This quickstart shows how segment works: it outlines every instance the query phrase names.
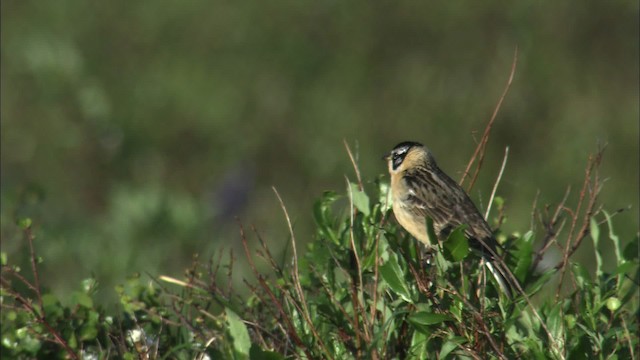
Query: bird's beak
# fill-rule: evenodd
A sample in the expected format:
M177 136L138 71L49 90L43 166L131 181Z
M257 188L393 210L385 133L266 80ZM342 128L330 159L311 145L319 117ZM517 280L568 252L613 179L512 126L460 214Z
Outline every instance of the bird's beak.
M388 160L390 158L391 154L390 152L385 154L384 155L382 158L382 160Z

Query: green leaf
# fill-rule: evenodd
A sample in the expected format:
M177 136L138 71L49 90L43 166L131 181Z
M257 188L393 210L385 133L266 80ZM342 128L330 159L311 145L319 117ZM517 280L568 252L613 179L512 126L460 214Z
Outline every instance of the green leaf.
M624 261L624 262L620 264L612 274L613 275L619 275L628 274L638 265L634 262L630 261Z
M526 290L529 297L530 296L531 296L539 291L547 283L556 272L556 270L554 269L548 269L535 280L532 284L528 285Z
M350 183L350 193L351 193L354 206L366 216L370 216L370 205L369 198L364 191L359 190L358 184Z
M577 345L572 348L569 352L567 359L569 360L578 359L587 359L592 358L593 354L592 354L590 341L588 335L582 335L579 339Z
M31 228L32 222L31 218L27 218L29 217L25 218L21 218L17 220L17 225L24 230Z
M42 296L42 302L45 314L50 320L60 318L64 315L64 308L60 303L57 297L52 294L46 294ZM35 310L40 310L37 306Z
M546 322L549 330L554 339L556 339L559 343L563 343L564 336L564 325L562 315L562 302L557 302L551 309L548 314Z
M82 280L81 284L84 291L85 292L90 294L91 293L96 290L98 284L96 279L94 278L85 278L87 279Z
M639 254L640 250L640 235L638 236L637 236L631 241L626 245L623 254L625 259L630 260L638 259Z
M250 359L253 360L284 360L285 358L280 354L276 352L272 351L268 351L261 349L258 345L254 344L251 348L250 353Z
M124 360L138 360L140 355L132 352L128 352L123 355Z
M578 263L572 263L572 270L576 279L578 287L582 289L591 284L592 282L590 275L588 271L582 264Z
M596 243L599 238L599 227L597 222L595 218L593 217L591 217L590 222L590 231L591 237L595 239Z
M68 345L73 349L77 349L78 347L78 341L76 336L75 333L72 332L69 337L68 340Z
M593 242L596 261L596 281L598 281L602 275L602 257L601 257L598 244L599 244L599 228L596 219L593 217L591 217L590 222L590 229L591 237Z
M570 314L566 314L564 317L565 322L568 329L570 330L574 328L576 324L576 318L575 316Z
M425 326L437 324L447 321L452 321L453 319L452 317L446 314L434 313L424 311L420 311L413 314L408 317L408 321L415 325L420 325Z
M333 228L332 219L330 219L330 206L340 197L334 192L330 191L326 191L320 199L316 201L313 208L314 218L318 226L320 232L323 237L330 239L334 244L339 242L338 238L334 232Z
M443 254L443 251L438 251L436 252L435 253L435 263L440 275L444 274L445 273L453 266L452 262L448 261Z
M83 292L76 291L72 293L72 295L71 300L73 305L79 305L83 307L91 309L92 307L93 309L93 302L92 298L88 294Z
M51 294L46 294L42 296L42 301L43 307L52 306L58 306L61 304L60 303L58 299L55 295Z
M43 341L42 341L37 337L30 335L32 334L27 334L25 337L20 340L19 344L19 348L21 348L27 351L27 352L35 354L36 352L40 350L43 345Z
M428 340L427 335L422 332L414 331L412 336L410 350L409 348L407 359L424 359L428 358L428 348L427 350Z
M463 259L468 255L469 251L469 247L468 240L464 232L467 226L465 225L461 225L452 231L448 238L444 241L443 245L445 258L450 261L457 262Z
M245 324L242 320L238 315L228 308L224 308L227 316L227 322L229 326L229 331L233 339L233 345L235 350L240 354L248 357L251 347L251 343L248 331Z
M533 260L532 256L533 250L533 232L528 230L518 241L518 248L514 255L516 259L516 266L514 270L514 274L521 283L524 283L527 277L530 273L529 269L531 265Z
M392 198L390 192L390 187L388 182L384 181L379 181L378 194L379 192L379 202L381 205L381 210L384 214L392 208Z
M96 324L92 323L88 323L84 325L83 325L81 329L80 330L80 339L83 341L92 340L96 338L98 334L98 330Z
M466 342L466 338L456 336L449 339L444 343L440 351L438 359L446 359L447 356L454 350L462 344Z
M577 326L582 329L584 333L588 335L591 339L592 344L598 344L599 342L599 334L588 328L584 325L578 321Z
M603 211L604 214L607 220L607 222L609 230L609 237L612 242L613 242L614 248L614 252L616 256L617 263L618 265L622 263L624 259L621 250L619 237L616 235L614 233L611 217L606 211Z
M371 251L369 251L362 263L363 270L369 269L374 266L376 261L379 260L383 261L387 261L389 256L388 253L388 242L384 233L382 231L377 235L379 236L378 243L378 252L375 251L375 244Z
M388 284L392 291L399 295L405 302L413 303L410 294L409 289L406 283L401 269L398 263L397 258L395 255L389 256L389 260L380 267L380 273L384 281Z
M425 311L420 311L413 314L408 317L407 321L416 328L416 330L425 334L429 335L433 333L433 330L430 326L439 324L444 322L454 320L451 316L443 314L436 314L431 312Z

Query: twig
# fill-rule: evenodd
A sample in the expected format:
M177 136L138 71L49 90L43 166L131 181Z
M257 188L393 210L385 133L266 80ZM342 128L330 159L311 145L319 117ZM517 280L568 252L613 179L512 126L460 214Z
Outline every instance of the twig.
M477 239L485 249L492 257L494 262L499 265L505 270L504 272L510 285L516 289L518 293L522 295L523 298L535 316L540 322L541 326L549 338L550 343L557 351L562 360L566 357L560 352L561 348L559 347L557 342L548 329L535 307L515 276L510 270L502 258L497 254L495 250L491 249L484 240Z
M514 53L510 74L504 90L484 131L483 135L472 156L459 182L461 186L468 175L472 165L479 156L478 164L476 168L470 184L469 185L467 191L469 192L472 188L476 180L483 162L486 147L493 124L501 107L502 103L508 92L514 77L515 73L518 56L518 49L516 45Z
M266 256L266 258L269 262L272 268L276 273L277 275L281 277L283 276L283 272L281 267L277 264L265 241L264 240L260 235L255 226L251 225L251 228L260 243L262 248L265 252Z
M556 293L556 298L558 300L569 258L579 247L582 241L589 233L589 229L590 219L593 215L595 206L601 187L599 179L598 168L601 162L604 150L604 146L598 150L595 156L590 156L585 171L585 177L583 185L576 208L574 213L570 230L565 246L563 254L563 258L554 268L560 271L560 279L558 283L558 287ZM577 224L580 211L587 192L589 192L589 195L583 217L582 225L574 240L572 241L573 235ZM593 187L591 177L594 172Z
M233 279L233 274L234 264L235 258L233 248L229 248L229 262L227 266L228 270L226 275L228 284L227 285L227 296L230 300L234 291L232 277Z
M280 195L276 188L272 187L273 190L276 195L284 213L287 223L291 238L291 242L293 255L293 267L294 265L293 273L294 287L296 290L301 307L301 312L303 316L308 324L310 329L313 333L321 348L327 357L332 358L326 347L322 339L318 334L312 321L305 296L301 286L299 274L298 257L296 247L296 243L291 221L288 212ZM287 291L284 295L290 296ZM294 306L299 307L294 301Z
M622 323L626 335L626 339L628 343L631 360L635 360L634 349L633 345L632 344L632 337L628 329L624 316L623 315L620 319Z
M356 264L359 284L357 286L358 296L354 301L354 315L357 324L358 320L359 311L356 310L361 308L364 314L364 309L359 303L358 299L363 297L363 286L362 271L360 259L358 254L358 250L355 243L355 238L353 229L354 227L354 214L355 210L353 200L353 192L349 180L345 175L345 180L347 188L349 192L350 210L350 241ZM370 335L368 331L367 317L363 315L363 323L364 334L368 342Z
M288 345L293 345L294 341L296 344L294 345L299 346L294 338L298 336L294 332L293 336L288 332L292 331L296 331L289 327L291 326L290 320L282 310L282 306L280 302L269 294L270 291L264 290L270 297L275 306L283 319L287 329L283 326L282 321L276 321L276 325L285 338ZM258 299L260 304L267 304L267 300L258 290L257 286L252 285L245 279L242 280L247 287ZM267 307L267 309L276 319L278 314L274 311L273 307ZM272 333L268 333L267 335L274 339L276 338L276 335ZM306 350L305 352L307 355L308 353ZM294 339L292 342L292 337ZM262 287L262 283L260 286Z
M382 229L385 224L387 220L387 211L382 213L375 241L375 250L374 273L374 279L372 288L373 296L373 302L371 306L371 323L375 323L376 313L378 298L379 269L380 260L379 247L380 238L383 233ZM387 208L388 204L392 201L390 188L388 186L382 209ZM384 312L382 312L381 317L381 322L384 323ZM386 337L386 329L385 332Z
M350 242L352 249L354 253L358 275L359 281L359 288L360 288L359 292L362 292L362 287L363 283L362 276L362 270L357 248L355 242L355 238L353 229L354 223L354 214L355 210L353 200L353 193L348 179L345 175L345 180L348 192L349 192L350 210Z
M345 318L345 319L349 319L350 317L349 313L345 309L336 298L334 293L331 290L329 286L326 281L321 274L317 273L316 269L311 269L316 275L325 292L328 296L332 303L338 308ZM358 327L358 323L356 319L353 320L352 325L357 336L359 334Z
M379 290L378 291L379 275L379 266L380 260L379 247L379 243L382 231L378 229L374 245L375 247L373 284L371 288L373 293L373 301L370 306L371 312L370 323L375 324L377 306ZM382 227L385 221L385 217L383 213L380 226ZM384 312L382 312L382 317L381 322L384 323ZM386 328L384 331L386 332Z
M486 221L489 217L490 212L495 195L497 191L498 186L502 177L503 173L505 169L508 158L509 151L509 147L508 146L505 148L505 152L502 164L497 178L491 193L486 211L485 215L485 219Z
M39 277L39 273L37 269L36 258L35 252L33 244L33 239L34 237L30 226L25 229L25 234L28 242L30 254L30 261L34 278L34 286L39 306L42 311L42 318L44 321L45 317L43 302L40 285Z
M343 139L343 142L354 169L358 183L359 189L361 192L363 189L363 184L358 166L356 161L350 149L346 140L347 139Z
M273 292L266 283L262 275L259 273L251 256L243 227L240 224L240 233L241 239L246 256L253 273L257 278L262 288L270 298L272 302L279 312L287 327L287 334L292 338L294 343L305 352L306 356L311 359L313 357L308 348L298 336L289 316L286 313L280 301L278 300Z
M439 287L440 289L453 295L457 297L464 303L466 308L470 310L473 314L477 324L479 324L482 328L482 332L488 340L489 344L493 349L498 357L501 359L506 360L507 358L501 350L491 335L491 333L483 319L484 319L480 312L463 296L453 289L448 289L443 287Z
M537 203L540 195L540 191L539 188L536 192L532 206L531 213L531 222L530 226L531 230L535 232L535 226L536 222L535 221L537 210Z
M558 228L557 224L561 210L565 208L565 204L571 191L571 187L569 186L566 191L564 196L560 203L556 207L556 209L553 216L550 220L548 224L544 224L546 233L542 243L543 243L542 247L537 251L532 264L531 268L535 269L543 257L550 245L554 243L558 235L561 231L565 223L564 219Z
M208 270L209 280L210 284L215 284L216 282L217 274L219 270L221 264L221 260L224 250L222 245L218 250L218 257L216 261L214 261L213 254L209 260L208 265ZM214 265L215 263L215 267L214 269Z
M285 216L291 238L291 243L293 258L293 272L294 288L295 288L300 301L303 305L305 315L309 317L309 312L306 304L306 300L303 292L301 287L299 274L298 257L295 238L293 230L292 225L288 212L280 195L276 188L272 187L273 190L277 197Z
M285 290L282 285L276 283L275 286L283 293L285 297L289 299L291 303L296 309L300 313L301 313L314 337L318 342L327 359L333 359L333 358L328 350L314 325L309 315L304 311L307 311L302 308L306 307L306 303L302 303L302 307L296 299L291 295L291 292Z
M46 318L39 278L39 273L37 267L37 261L35 253L35 249L33 244L34 236L30 225L23 230L29 246L30 261L34 279L33 284L21 275L9 268L4 266L2 270L10 273L22 283L35 293L39 309L35 308L30 301L14 290L9 281L4 277L0 277L2 290L15 299L28 312L33 316L36 322L41 324L45 327L47 332L54 338L53 342L63 347L64 349L72 359L79 359L78 355L71 347L58 331L50 324ZM2 304L3 308L6 305Z

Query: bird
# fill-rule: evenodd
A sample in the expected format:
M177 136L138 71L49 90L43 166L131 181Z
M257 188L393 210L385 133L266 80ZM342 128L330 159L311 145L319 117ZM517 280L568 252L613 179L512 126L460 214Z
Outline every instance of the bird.
M392 209L397 221L405 230L429 249L433 249L438 240L445 241L453 230L462 225L466 225L464 233L468 240L470 248L483 257L485 264L496 280L503 293L509 298L513 298L513 288L510 281L509 270L496 253L497 243L490 227L466 192L438 166L432 152L422 144L414 141L406 141L398 144L383 158L387 160L391 183ZM429 239L426 217L431 217L437 239Z

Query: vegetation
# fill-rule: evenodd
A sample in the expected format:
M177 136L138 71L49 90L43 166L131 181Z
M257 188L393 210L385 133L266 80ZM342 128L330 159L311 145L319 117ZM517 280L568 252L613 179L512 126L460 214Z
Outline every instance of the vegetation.
M542 224L517 235L496 231L507 261L525 292L512 301L501 297L470 251L461 231L454 231L434 254L424 254L417 242L404 234L389 218L388 185L384 180L348 182L347 194L326 193L315 203L316 238L301 256L287 210L276 191L290 229L290 260L277 261L257 230L252 231L260 246L253 250L247 232L239 226L245 257L254 275L244 281L251 295L242 297L231 286L235 254L223 250L205 262L195 256L183 279L167 276L135 276L116 288L121 303L116 311L107 311L94 301L99 285L91 277L82 282L80 289L73 292L70 304L64 305L40 285L38 271L41 258L37 255L30 219L20 221L32 264L28 271L14 265L2 254L2 356L11 358L56 357L60 358L191 359L283 359L287 358L328 359L418 359L430 358L509 359L634 359L639 356L638 323L640 305L637 237L623 248L613 226L612 216L598 207L596 200L601 187L597 169L602 153L590 158L579 203L571 206L563 200L552 210L533 211ZM597 260L594 274L571 256L587 242L590 238ZM497 214L492 221L498 229L504 218L504 200L496 196L493 207ZM557 247L562 254L556 264L550 263L545 255ZM602 251L611 248L615 256L614 264L605 264ZM271 271L258 270L265 264Z
M440 2L213 2L198 0L152 7L144 3L61 0L53 2L3 1L1 15L0 197L2 358L249 359L319 358L348 359L492 358L633 359L639 358L638 229L638 122L638 2ZM392 222L381 154L403 139L427 143L449 175L462 168L461 159L474 153L461 179L494 228L504 259L523 288L516 300L502 299L464 238L455 232L430 255ZM609 143L606 162L601 149L588 159L583 184L574 185L585 166L579 159L596 138ZM320 193L340 187L351 160L356 176L346 181L346 191ZM357 139L357 151L344 153L340 144L343 139ZM520 60L513 62L506 92L502 85L515 50ZM481 120L491 118L484 134L476 130ZM477 176L483 164L485 172L498 177ZM277 198L285 215L274 210Z

